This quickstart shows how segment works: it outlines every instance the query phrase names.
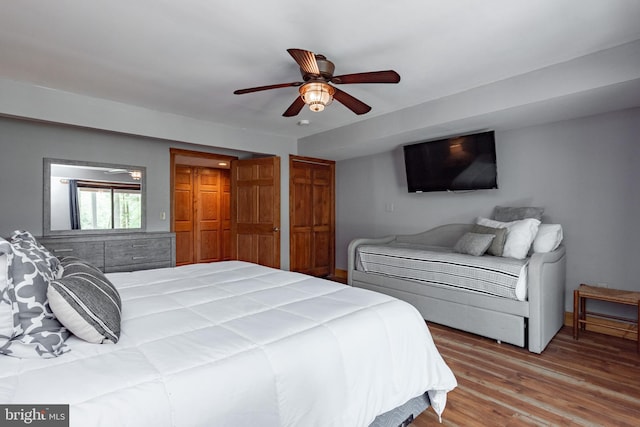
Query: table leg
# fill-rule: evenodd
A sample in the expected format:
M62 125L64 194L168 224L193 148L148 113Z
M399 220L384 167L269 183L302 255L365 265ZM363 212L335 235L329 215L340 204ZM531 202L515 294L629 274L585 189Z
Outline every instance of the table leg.
M573 335L574 339L578 340L578 333L579 335L578 328L579 323L578 321L580 313L579 312L579 292L578 290L574 290L573 297ZM640 308L640 303L639 306Z
M582 296L579 296L580 310L580 320L584 321L580 323L580 327L584 332L586 329L586 318L586 302L587 298Z

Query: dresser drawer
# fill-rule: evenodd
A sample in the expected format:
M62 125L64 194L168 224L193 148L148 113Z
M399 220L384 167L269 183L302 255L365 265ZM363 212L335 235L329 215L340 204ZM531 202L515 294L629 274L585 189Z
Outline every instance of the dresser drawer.
M76 257L86 261L98 268L103 269L105 257L104 242L75 242L53 241L45 241L43 244L52 254L59 258L70 256Z
M161 264L165 263L169 266L172 259L172 252L171 240L168 238L142 238L117 241L109 241L105 242L105 251L106 263L108 267L113 267L142 264Z
M152 232L150 233L139 233L103 235L85 235L42 237L37 240L57 257L73 256L84 260L99 268L104 272L131 271L175 266L175 234L166 232Z

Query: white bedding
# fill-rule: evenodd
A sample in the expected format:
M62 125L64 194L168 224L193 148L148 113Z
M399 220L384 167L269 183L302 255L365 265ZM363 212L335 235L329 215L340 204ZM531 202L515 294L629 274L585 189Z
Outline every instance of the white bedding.
M0 355L0 403L41 404L70 404L71 426L243 426L315 426L368 426L375 417L428 390L435 410L443 411L447 393L456 386L455 378L438 353L421 315L411 305L388 296L303 275L235 261L107 275L119 290L123 303L122 335L118 345L89 344L72 336L67 342L71 351L55 359L18 359Z

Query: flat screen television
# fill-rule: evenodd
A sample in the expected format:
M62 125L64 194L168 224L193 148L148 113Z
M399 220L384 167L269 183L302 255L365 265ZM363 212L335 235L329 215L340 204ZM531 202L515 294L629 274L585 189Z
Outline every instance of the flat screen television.
M404 156L408 188L408 192L459 191L466 190L493 189L497 188L497 172L494 131L486 132L412 144L404 146Z

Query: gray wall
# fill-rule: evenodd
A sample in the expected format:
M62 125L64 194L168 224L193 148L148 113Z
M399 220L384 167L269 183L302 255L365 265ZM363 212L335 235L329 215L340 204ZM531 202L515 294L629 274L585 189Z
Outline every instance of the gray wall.
M6 236L16 229L30 230L34 235L42 234L43 196L43 161L44 157L111 163L133 164L147 167L148 192L147 197L147 230L152 231L168 231L170 227L169 219L162 221L160 215L162 211L169 213L169 142L73 127L33 122L0 117L0 195L3 202L0 206L0 236Z
M545 208L545 222L562 223L567 247L567 310L572 311L570 292L581 283L607 283L616 288L640 290L640 224L640 200L638 186L640 180L640 108L619 112L496 133L499 189L460 193L433 193L407 194L402 147L390 152L336 162L337 204L336 268L346 269L346 249L350 240L356 237L367 237L419 232L442 224L455 222L470 223L478 216L490 216L494 205L521 206L541 206Z
M70 126L0 117L0 236L8 236L13 230L20 229L30 230L34 235L41 235L43 227L43 158L52 158L145 166L147 171L147 231L170 231L170 147L246 157L250 157L252 153L224 148L185 143ZM287 269L289 264L288 225L288 216L284 215L282 219L282 238L283 242L281 254L282 267ZM282 172L283 188L288 188L288 173ZM288 167L286 158L281 160L282 167ZM288 204L283 204L283 212L288 212ZM288 203L288 194L283 194L282 199ZM232 145L232 141L225 140L223 144ZM166 212L166 220L162 219L162 212Z

